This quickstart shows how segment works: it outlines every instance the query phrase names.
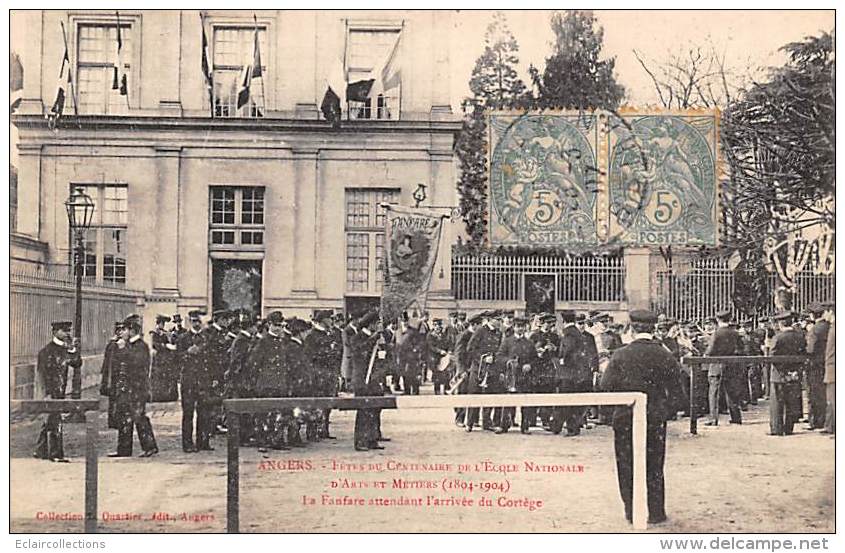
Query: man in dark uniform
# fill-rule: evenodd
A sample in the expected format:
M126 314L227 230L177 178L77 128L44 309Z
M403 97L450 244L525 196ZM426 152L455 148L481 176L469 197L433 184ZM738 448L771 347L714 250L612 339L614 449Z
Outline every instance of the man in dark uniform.
M524 318L513 318L513 333L503 338L496 354L496 378L507 393L533 393L535 381L535 372L538 368L537 353L534 344L525 334L527 322ZM506 433L512 425L515 417L515 407L501 407L495 409L493 417L496 434ZM536 407L521 407L521 415L520 428L522 433L527 434L532 421L536 421Z
M531 335L537 354L536 366L534 370L534 387L535 393L557 393L557 380L555 368L553 361L557 356L560 343L560 338L555 329L557 320L555 315L547 313L540 316L540 329ZM540 407L539 416L544 427L549 427L552 414L552 407Z
M424 322L416 316L408 316L404 329L397 335L395 352L398 364L398 372L402 377L404 394L409 395L418 395L423 375L423 371L427 371L427 364L424 359L426 348L427 330Z
M65 399L69 367L79 370L82 363L78 346L71 341L72 322L60 321L51 323L52 335L52 340L38 352L36 374L41 383L46 397L52 399ZM64 455L63 445L62 416L58 413L50 413L43 424L37 441L34 457L59 462L68 462Z
M291 383L291 397L298 398L312 396L313 382L312 366L306 352L305 342L308 332L311 328L311 324L307 321L295 317L287 321L287 329L290 335L287 346L284 350L284 361L287 373ZM302 439L300 432L303 422L306 427L306 440L311 441L316 440L316 421L312 419L308 410L304 410L300 407L294 410L288 426L287 437L287 443L294 447L303 447L307 444Z
M756 363L748 367L747 385L748 391L748 404L757 406L759 398L763 396L762 373L762 369L760 364ZM739 331L743 346L743 355L750 356L757 356L761 355L761 345L755 332L752 321L748 320L741 324Z
M644 392L647 396L646 458L647 498L650 523L659 523L666 520L664 501L664 466L666 439L666 420L680 390L677 378L679 368L676 360L652 335L657 318L653 312L640 310L629 313L635 340L619 349L612 355L602 381L602 389L612 392ZM625 516L630 524L632 520L633 478L632 409L628 406L617 406L614 411L613 420L615 453L620 493L623 501Z
M502 339L502 335L497 326L496 317L499 312L487 311L481 314L481 323L473 334L467 346L467 355L471 364L471 377L477 384L477 389L482 393L499 393L500 387L494 373L495 354L498 350ZM474 426L478 424L479 411L478 407L469 407L467 413L465 428L467 432L471 432ZM492 410L486 406L481 412L482 419L481 424L484 430L494 430L492 418ZM468 393L477 393L472 390Z
M288 341L283 331L284 318L281 312L273 311L267 317L267 330L256 344L250 355L248 363L256 371L256 396L266 398L279 398L290 397L292 387L285 360L285 350L288 346ZM266 452L269 447L279 450L289 449L285 443L287 431L292 415L292 409L277 409L269 411L263 415L258 438L259 452Z
M206 369L207 359L207 341L201 318L203 313L199 310L193 310L188 314L191 327L179 337L177 343L177 352L181 361L180 390L182 413L182 450L187 453L197 452L197 446L201 449L209 449L210 425L212 421L207 397L211 391L211 381ZM194 440L194 426L196 430L196 447Z
M112 361L114 352L117 347L117 341L121 339L121 335L124 328L124 321L119 321L114 324L114 333L107 343L104 352L101 373L100 395L108 398L107 419L107 426L111 429L118 429L118 424L115 417L116 397L116 392L113 386L114 382L113 376L114 370Z
M238 332L231 345L229 352L229 365L228 373L225 377L228 387L228 396L234 398L255 398L255 373L249 362L250 352L256 340L254 336L257 331L258 318L250 313L241 313ZM245 446L255 442L255 418L253 414L243 412L240 416L239 435L240 445Z
M459 335L455 344L454 355L456 366L456 377L458 381L456 393L460 395L471 393L477 393L477 382L472 382L471 377L471 367L472 361L469 355L468 345L472 337L476 327L481 321L480 316L475 316L468 321L463 330ZM455 424L460 427L465 426L465 421L467 410L465 407L458 407L454 409L455 415Z
M207 398L209 410L211 414L211 422L210 426L212 433L225 433L224 415L222 409L222 402L225 392L225 374L229 367L229 350L232 340L228 335L228 328L233 318L231 311L220 309L213 312L212 322L206 329L207 338L206 369L210 382L210 390Z
M808 389L808 430L823 429L824 425L826 409L826 393L824 381L824 374L825 370L824 363L827 340L830 324L823 316L826 307L819 303L814 303L809 307L814 317L814 323L807 337L807 353L811 358L805 368L805 372Z
M427 349L430 360L429 365L432 371L432 381L435 395L439 395L444 394L452 375L451 359L454 343L450 338L443 326L442 319L435 318L433 327L427 336ZM444 367L442 361L446 356L450 356L450 365Z
M565 310L561 312L561 317L564 327L562 331L558 353L559 361L559 392L589 392L592 388L592 371L588 354L582 334L576 326L576 313L571 310ZM564 423L567 430L567 436L579 435L585 408L579 407L555 408L555 415L551 425L552 432L556 434L561 433Z
M576 314L576 327L581 334L582 340L584 344L584 351L591 373L591 386L590 391L597 391L600 385L599 378L599 356L596 339L592 329L592 320L583 313ZM585 410L585 418L598 419L598 408L594 406ZM598 312L591 316L597 316Z
M133 316L124 321L124 327L113 351L111 360L115 407L115 416L118 426L118 435L117 452L108 455L112 457L132 457L133 435L136 429L143 452L140 457L149 457L158 453L158 449L150 420L145 413L145 406L150 396L150 353L147 345L142 338L140 321Z
M718 363L709 363L708 368L710 419L704 424L708 426L717 426L719 421L719 407L720 397L724 397L728 406L731 424L742 424L740 401L743 371L741 366ZM711 337L705 356L731 356L740 355L743 350L742 341L737 331L730 326L731 315L729 311L723 311L717 314L717 327Z
M177 338L189 330L183 326L183 320L181 314L177 313L172 316L173 329L170 331L175 334Z
M150 331L151 339L152 363L150 374L151 396L151 402L165 402L176 401L178 397L178 376L176 372L176 345L172 339L173 335L165 330L165 324L171 321L171 317L164 315L157 315L155 329Z
M794 424L801 418L802 406L801 379L802 363L777 363L772 365L770 377L770 435L792 435ZM794 314L790 312L784 312L777 315L775 319L779 330L774 337L771 355L775 356L788 355L803 355L806 351L806 342L803 334L793 328Z
M381 387L377 391L371 370L376 352L376 342L381 338L381 334L373 330L378 319L378 313L372 310L358 320L349 323L345 330L351 368L351 387L355 397L364 397L374 395L382 395ZM378 410L365 408L356 410L354 437L354 446L356 451L366 451L370 449L385 449L378 442L378 423L376 418Z
M332 330L332 310L315 310L312 319L313 330L309 333L305 341L306 355L313 367L314 385L314 392L317 397L337 397L342 356L342 344L338 336ZM331 408L327 408L322 411L322 427L319 431L320 437L328 439L336 439L329 433Z

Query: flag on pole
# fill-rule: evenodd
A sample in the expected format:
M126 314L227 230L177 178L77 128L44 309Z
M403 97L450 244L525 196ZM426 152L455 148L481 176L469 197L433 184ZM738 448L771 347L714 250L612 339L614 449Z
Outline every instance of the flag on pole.
M213 79L208 37L207 37L204 18L202 12L200 13L202 32L202 51L201 68L208 90L211 109L211 116L214 117Z
M415 308L421 311L425 310L432 275L437 258L443 219L448 216L425 210L392 205L382 204L387 210L385 242L384 282L381 300L381 313L384 321L394 321L399 318L404 310Z
M51 127L55 127L57 121L62 116L67 98L73 87L72 78L72 74L68 48L66 39L65 39L63 56L57 81L57 88L55 98L52 106L46 116ZM62 21L62 30L64 36L64 26ZM76 103L74 98L74 108L77 109ZM73 99L72 92L70 97Z
M321 105L321 111L325 119L331 123L333 127L339 128L342 116L342 110L341 106L345 103L345 97L347 85L342 62L337 58L331 66L328 74L325 79L326 89Z
M121 96L128 96L128 78L123 61L123 45L122 32L119 15L119 12L116 12L117 22L117 32L116 45L112 89L119 90Z
M254 43L253 54L250 60L246 62L241 72L239 81L240 85L237 101L237 108L239 109L248 104L251 96L251 83L253 79L262 77L262 68L261 63L257 19L254 34Z
M400 65L402 33L397 33L396 39L391 48L387 50L385 57L374 68L370 76L374 79L374 83L369 92L369 98L375 98L399 86L401 82L401 76Z

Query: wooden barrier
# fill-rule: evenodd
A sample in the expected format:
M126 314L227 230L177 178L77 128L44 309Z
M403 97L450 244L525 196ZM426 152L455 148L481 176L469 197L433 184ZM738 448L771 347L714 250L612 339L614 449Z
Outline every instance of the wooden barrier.
M696 367L706 364L742 365L761 364L784 363L803 363L810 359L806 356L800 355L787 355L783 356L720 356L702 357L692 356L682 358L682 363L690 367L690 391L689 395L690 415L690 434L697 434L697 414L695 402L696 371Z
M283 409L357 409L366 408L397 409L402 408L415 409L432 408L524 406L533 407L629 405L633 407L633 514L632 521L634 529L643 530L647 528L646 459L646 416L647 398L644 393L634 392L543 394L438 395L430 396L379 396L361 397L228 399L223 402L225 411L236 414L247 413L257 413ZM229 426L227 436L227 532L239 533L239 449L240 441L239 416L227 417Z
M99 416L100 404L99 400L65 399L44 399L42 400L12 400L10 404L11 410L18 410L24 413L41 414L45 413L54 414L59 413L84 414L86 430L85 478L84 509L85 514L84 529L86 533L97 533L98 469L98 458L97 447L99 436Z

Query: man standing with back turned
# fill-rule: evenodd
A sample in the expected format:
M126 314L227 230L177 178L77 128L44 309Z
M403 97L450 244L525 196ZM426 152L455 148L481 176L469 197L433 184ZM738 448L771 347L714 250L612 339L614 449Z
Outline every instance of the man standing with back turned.
M637 310L630 313L634 341L619 349L612 355L602 380L602 389L611 392L644 392L647 396L646 468L649 522L655 524L666 520L664 500L664 468L666 437L666 422L672 406L681 392L677 374L679 370L678 363L653 335L657 317L652 311ZM617 406L614 412L613 420L615 452L620 493L624 504L625 518L632 523L633 479L632 407L628 406Z

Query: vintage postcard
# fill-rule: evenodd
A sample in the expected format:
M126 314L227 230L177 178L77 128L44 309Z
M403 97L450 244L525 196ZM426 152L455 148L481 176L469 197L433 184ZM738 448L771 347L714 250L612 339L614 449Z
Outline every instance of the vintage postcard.
M130 9L116 3L111 9L10 10L10 532L18 534L109 533L486 533L827 534L835 532L835 11L438 10ZM814 535L792 549L824 549Z

